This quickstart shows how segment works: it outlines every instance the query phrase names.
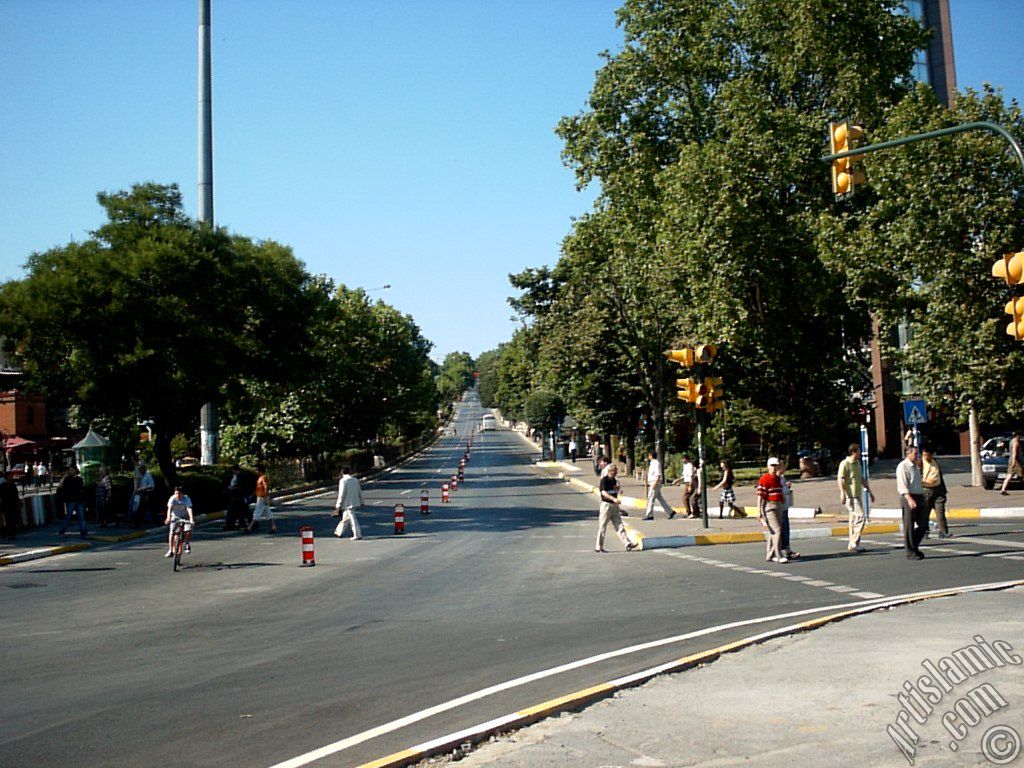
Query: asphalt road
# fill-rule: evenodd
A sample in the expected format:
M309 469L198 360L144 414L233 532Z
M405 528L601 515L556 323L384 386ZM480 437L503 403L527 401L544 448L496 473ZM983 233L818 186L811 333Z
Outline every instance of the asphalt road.
M906 561L895 536L870 537L868 553L848 557L840 540L801 541L803 559L787 566L765 564L763 545L736 545L626 554L611 533L606 554L594 554L595 501L533 468L534 451L517 435L504 430L476 435L466 480L449 505L439 504L439 481L453 472L480 409L472 400L460 408L456 437L446 438L422 457L368 487L363 542L332 538L331 495L279 508L279 535L223 533L212 527L198 532L184 572L173 574L161 541L151 540L93 549L0 570L0 612L4 646L0 703L0 765L13 766L273 766L333 744L312 766L351 766L550 698L791 621L777 616L957 585L1000 581L1024 576L1024 526L998 523L958 526L956 539L926 542L926 561ZM309 524L317 530L316 568L300 568L299 527ZM392 534L392 507L406 503L406 536ZM418 514L419 491L430 487L431 515ZM579 660L640 645L636 650L576 665ZM693 637L688 633L757 619Z

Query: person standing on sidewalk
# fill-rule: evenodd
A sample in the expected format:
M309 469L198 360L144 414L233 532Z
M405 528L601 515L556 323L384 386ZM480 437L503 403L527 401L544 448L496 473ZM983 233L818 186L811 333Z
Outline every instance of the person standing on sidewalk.
M789 511L793 504L793 493L791 481L785 476L785 470L780 466L778 476L781 486L783 498L779 511L780 533L780 541L779 548L782 555L790 560L800 558L800 553L793 551L790 546L790 526Z
M570 438L568 447L571 460L575 464L577 460L578 454L578 447L576 442L574 438Z
M1020 430L1015 430L1009 446L1006 477L1000 491L1001 495L1008 495L1007 489L1014 475L1024 477L1024 467L1021 466L1024 461L1024 447L1021 442L1021 434Z
M151 510L151 499L155 489L155 482L145 463L140 463L135 477L135 486L133 490L133 506L132 521L133 527L140 528L143 517L148 524L154 522Z
M848 448L848 456L840 463L837 475L837 481L840 492L840 503L846 508L848 515L848 552L861 552L860 543L866 520L866 516L863 503L863 491L867 490L870 500L874 501L873 493L863 479L860 446L852 442Z
M930 518L930 514L934 510L939 532L939 538L950 538L945 511L948 492L941 469L935 460L933 450L930 446L922 447L922 485L926 511L926 521Z
M101 466L98 472L98 478L95 491L95 505L94 507L97 520L101 528L108 526L107 517L107 513L112 495L112 485L108 471L105 466Z
M58 486L58 492L65 508L65 515L61 523L59 534L63 536L65 534L72 515L76 513L80 536L84 539L89 537L85 521L85 487L77 466L72 465Z
M924 559L924 555L920 550L919 546L924 537L928 527L928 511L924 500L921 473L917 463L918 453L916 446L907 450L905 459L896 467L896 481L897 491L901 498L904 542L906 558Z
M779 510L783 501L782 486L778 476L780 463L778 458L772 457L768 460L766 473L762 475L757 484L759 519L767 534L767 543L766 560L771 562L788 563L789 561L782 553L780 548L781 540L781 524L779 518Z
M13 540L15 539L18 524L21 522L21 498L16 483L7 471L0 475L0 515L3 519L3 524L0 530L3 538Z
M358 479L351 473L351 469L347 466L343 468L338 488L338 496L335 506L335 516L340 514L341 519L334 531L334 535L341 539L344 535L346 528L351 527L352 533L351 540L358 540L362 538L361 531L355 512L363 503L361 486Z
M663 483L663 479L661 465L656 456L655 450L648 452L649 460L647 475L647 505L644 520L654 520L654 506L656 502L661 504L666 513L667 519L672 519L676 513L664 497L661 490Z
M605 530L611 524L629 552L636 549L637 545L630 540L621 517L619 508L620 504L619 496L620 488L617 478L617 465L611 463L607 472L600 480L600 494L599 523L595 551L601 553L606 552L604 546Z
M258 464L256 468L258 475L255 488L256 502L252 520L246 530L251 533L258 525L260 521L268 521L270 526L269 533L276 534L277 530L276 522L273 518L273 511L270 503L269 482L266 469L262 464Z

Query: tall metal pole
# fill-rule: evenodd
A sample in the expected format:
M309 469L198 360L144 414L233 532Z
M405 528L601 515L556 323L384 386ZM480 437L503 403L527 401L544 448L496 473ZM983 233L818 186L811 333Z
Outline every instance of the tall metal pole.
M198 29L199 55L198 78L199 108L199 222L212 228L214 224L213 189L212 87L211 58L211 0L199 0L199 25ZM201 464L210 465L216 463L218 452L218 416L214 402L208 402L202 407L200 415L201 449Z

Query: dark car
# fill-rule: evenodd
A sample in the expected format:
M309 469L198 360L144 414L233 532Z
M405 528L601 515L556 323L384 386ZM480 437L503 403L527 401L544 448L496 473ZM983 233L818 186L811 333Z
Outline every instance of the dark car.
M1009 447L1012 437L1012 433L1006 433L989 439L983 444L981 450L982 476L984 488L991 491L997 484L1001 486L1006 477L1009 460ZM1017 475L1011 484L1015 482L1020 483L1024 480L1021 476Z

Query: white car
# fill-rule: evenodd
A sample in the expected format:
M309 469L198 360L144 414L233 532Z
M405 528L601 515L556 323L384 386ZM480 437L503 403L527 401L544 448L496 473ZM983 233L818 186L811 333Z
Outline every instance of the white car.
M484 415L481 420L480 427L480 432L495 430L497 429L497 423L496 418L492 415Z

